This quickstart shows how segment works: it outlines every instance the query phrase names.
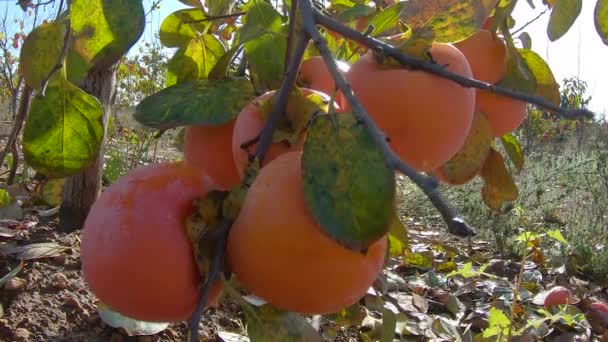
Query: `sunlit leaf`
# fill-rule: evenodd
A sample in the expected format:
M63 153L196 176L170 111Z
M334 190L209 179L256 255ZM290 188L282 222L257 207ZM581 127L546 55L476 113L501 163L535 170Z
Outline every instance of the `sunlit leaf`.
M75 174L94 160L97 156L103 135L103 127L102 120L103 108L97 99L65 80L59 80L48 87L45 96L39 94L33 99L30 111L24 128L23 139L23 147L24 157L27 163L38 171L50 177L63 177Z
M506 134L501 137L501 141L504 148L511 161L512 161L518 171L522 171L524 164L524 157L523 150L519 142L515 136L511 134Z
M231 12L237 0L205 0L205 4L208 9L209 15L214 16L218 16L227 14Z
M101 67L108 66L119 60L139 39L143 33L145 26L145 13L142 1L126 0L73 0L70 9L70 21L74 41L72 47L80 56L92 66Z
M431 255L429 255L433 253L424 254L420 253L408 253L404 258L404 263L411 266L417 267L421 269L431 269L433 266L433 259Z
M547 236L549 236L551 238L563 243L564 244L568 244L568 242L562 234L560 230L558 229L554 229L556 230L551 230L547 231Z
M519 49L520 54L526 63L529 69L532 73L536 81L536 90L535 94L543 97L550 102L558 106L560 105L560 99L559 86L554 77L551 69L548 64L544 61L542 57L532 50L524 49Z
M410 251L409 238L406 227L396 214L395 215L389 231L389 255L392 257L401 256Z
M608 0L597 0L594 12L594 22L596 30L604 43L604 44L608 45Z
M483 337L490 337L502 334L504 330L510 326L510 321L507 315L502 311L494 307L491 307L489 317L489 325L487 329L483 333Z
M398 22L400 18L401 11L406 7L407 2L398 2L394 4L381 11L377 11L369 17L368 25L373 25L374 28L370 35L372 36L376 36L380 35L389 29L393 28Z
M134 115L135 120L146 126L163 130L185 125L221 125L235 118L244 106L255 97L251 82L244 78L227 78L218 80L200 80L181 83L164 89L142 100L136 107Z
M305 202L322 229L338 242L354 250L364 250L388 232L394 217L395 183L394 173L387 163L383 153L377 146L365 126L360 124L351 112L337 115L320 115L315 118L309 128L303 150L302 163Z
M193 39L185 46L179 49L171 59L168 65L166 87L187 81L205 79L219 60L224 55L225 50L221 42L215 36L208 34L204 34L199 38Z
M500 153L494 149L492 149L482 169L481 175L484 180L484 185L482 189L482 197L487 206L495 210L499 210L504 203L510 201L517 199L518 195L518 189L510 173L506 167L504 159Z
M567 33L578 17L582 9L582 0L556 0L552 9L547 28L547 33L550 40L555 41L557 40Z
M207 17L200 8L190 8L176 11L167 16L162 22L159 33L159 38L162 44L167 47L180 47L186 45L189 41L197 36L197 32L202 33L207 22L202 21Z
M265 34L279 32L283 23L282 17L269 2L261 0L251 0L246 8L247 13L243 18L244 23L240 31L240 42L243 43L257 38Z
M0 207L4 206L10 203L11 203L12 199L11 195L9 193L6 189L0 189Z
M20 54L20 65L25 82L34 89L41 87L43 82L47 77L53 68L58 64L62 49L66 30L64 24L60 22L51 22L53 23L43 24L35 28L28 36L24 42Z
M499 0L410 0L404 3L407 4L401 12L401 19L416 32L422 29L431 29L434 33L436 42L454 42L462 40L474 33L482 26L488 16Z

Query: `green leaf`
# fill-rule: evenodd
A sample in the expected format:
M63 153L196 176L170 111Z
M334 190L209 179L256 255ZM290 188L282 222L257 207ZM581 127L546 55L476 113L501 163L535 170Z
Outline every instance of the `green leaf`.
M547 236L548 236L564 244L568 244L568 242L564 237L559 229L557 229L553 230L547 231Z
M263 0L251 0L246 9L247 13L243 18L244 24L240 30L240 42L244 43L251 40L256 39L261 36L268 33L276 33L280 31L283 24L283 19L279 12L277 12L271 4Z
M536 88L535 94L543 97L550 102L558 106L560 105L560 97L559 86L555 79L551 69L548 64L544 61L542 57L532 50L526 49L519 49L520 54L535 78Z
M193 8L191 9L183 9L172 13L164 19L160 27L159 38L162 44L167 47L181 47L189 43L190 40L197 37L197 33L203 32L205 26L209 22L202 22L207 17L201 8Z
M389 232L389 255L392 257L402 256L410 251L409 240L407 229L403 223L396 214L394 216L393 223L391 224Z
M235 55L239 52L239 46L235 46L229 50L224 53L218 60L212 70L209 72L208 77L210 79L220 79L228 76L228 72L231 64Z
M554 5L552 9L547 28L547 33L550 40L555 41L557 40L567 33L578 17L582 9L582 0L555 0Z
M65 26L60 22L53 22L51 23L43 24L35 28L28 36L24 42L20 54L20 65L25 82L34 89L40 88L42 83L54 67L58 64L62 49L66 30Z
M227 78L219 80L201 80L184 82L164 89L142 100L135 108L134 118L143 125L157 129L164 130L180 126L193 125L220 125L226 123L235 118L244 106L255 97L251 83L246 78Z
M513 46L508 46L509 58L505 75L497 84L499 86L530 94L534 94L536 90L536 80L532 71L524 59L521 54L521 50L516 48Z
M65 182L65 178L53 178L55 179L50 179L43 185L42 190L41 199L47 204L51 206L55 207L60 205L62 201L62 197L63 187Z
M429 29L434 32L435 40L442 43L455 42L465 39L474 33L480 28L499 0L488 0L484 1L474 0L409 0L401 13L401 19L416 32Z
M522 32L518 37L522 44L523 48L527 49L531 49L532 43L531 37L530 37L529 33L525 32Z
M492 148L481 171L481 175L484 181L484 185L482 189L482 197L487 206L498 211L505 202L517 199L518 195L518 188L505 164L504 158L499 152Z
M143 33L145 26L145 14L143 5L141 0L73 0L71 6L70 20L74 41L72 47L82 58L92 66L99 67L108 66L118 61L139 39Z
M597 0L596 6L594 12L594 24L597 32L601 38L604 44L608 45L608 0Z
M524 157L523 150L519 142L515 136L511 134L506 134L501 137L501 141L504 148L511 161L512 161L518 171L522 171L524 164Z
M385 9L381 11L376 12L370 16L369 20L368 25L373 25L374 29L370 35L372 36L376 36L380 35L386 31L396 26L399 20L401 11L403 10L407 3L408 2L397 2L396 4L392 5Z
M179 49L171 59L168 64L168 69L167 73L166 86L170 86L187 81L194 80L205 79L219 60L225 53L224 47L220 41L214 36L209 34L200 35L200 38L193 39L185 46Z
M393 342L397 325L397 318L395 313L389 309L383 308L382 313L382 334L380 342Z
M487 329L483 333L483 337L488 337L495 336L503 332L506 327L507 329L510 325L510 321L506 314L502 311L491 306L489 317L489 325Z
M387 233L394 218L394 205L396 193L394 172L387 163L383 153L377 146L364 125L359 124L352 112L335 115L318 115L312 122L307 134L303 149L302 164L305 201L312 214L324 231L341 244L353 250L362 251Z
M10 203L11 203L12 199L9 193L6 189L0 189L0 207L4 206Z
M99 303L97 308L99 316L105 323L114 328L118 329L123 328L128 336L141 335L154 335L166 329L171 323L157 322L148 322L134 319L123 315L113 310L103 303Z
M208 13L212 16L218 16L227 14L231 12L237 0L206 0L205 3L208 9Z
M244 44L244 52L250 64L251 74L252 79L258 91L263 92L270 90L279 88L283 78L283 73L286 48L286 43L287 35L282 32L280 33L272 33L266 34L254 40L249 41Z
M49 85L44 97L39 94L33 99L30 111L24 128L23 139L23 149L25 161L38 171L50 177L64 177L76 174L96 158L103 136L103 125L102 120L103 108L97 99L65 80L61 79Z

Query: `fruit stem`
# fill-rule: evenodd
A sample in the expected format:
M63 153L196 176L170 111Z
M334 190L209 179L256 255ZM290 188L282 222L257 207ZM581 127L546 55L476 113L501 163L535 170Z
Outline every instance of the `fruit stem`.
M436 189L438 184L436 179L423 175L415 170L397 156L389 146L385 136L377 126L363 107L354 94L351 87L339 71L336 63L332 57L331 53L327 45L327 41L322 37L317 29L315 19L315 12L312 7L311 0L302 0L300 6L303 18L303 22L304 30L309 34L318 50L325 62L336 84L352 107L354 115L364 124L372 136L376 144L380 147L392 168L399 171L408 177L422 189L432 203L438 210L447 224L449 232L455 235L462 236L468 236L475 235L475 230L462 219L458 217L455 212L443 199L440 194Z
M428 72L452 81L464 87L482 89L512 98L524 101L558 114L565 119L573 119L586 118L593 119L596 115L591 111L584 108L578 109L574 109L562 107L549 102L540 96L526 94L521 92L498 86L470 78L465 77L449 71L439 64L430 62L404 54L398 49L390 45L349 27L323 14L314 8L312 14L316 23L324 27L373 50L383 55L391 57L404 66Z
M296 80L305 51L310 38L307 34L300 34L297 44L293 52L291 60L280 88L276 93L277 99L270 113L260 134L259 143L255 152L255 158L262 161L272 141L273 134L277 127L281 117L284 113L288 102L289 95L296 83Z
M217 228L214 228L210 236L205 236L205 238L210 238L216 241L215 248L208 273L200 289L200 295L196 310L192 315L189 324L188 342L199 342L198 328L204 311L208 303L208 297L210 292L224 268L224 264L228 234L232 224L231 220L225 219L226 218L219 220Z

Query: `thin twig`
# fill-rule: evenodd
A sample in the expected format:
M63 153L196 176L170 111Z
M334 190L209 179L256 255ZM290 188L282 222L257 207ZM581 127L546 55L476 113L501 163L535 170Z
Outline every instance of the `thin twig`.
M543 11L534 18L528 22L523 25L523 26L511 33L511 35L514 35L520 32L530 25L536 21L549 10L547 9L546 9Z
M64 0L60 0L59 6L58 8L58 12L57 12L55 20L58 20L60 18L62 11L63 6L64 4Z
M428 177L416 171L406 163L399 158L390 147L385 136L368 114L354 94L351 87L346 81L344 77L338 70L337 64L332 57L326 41L317 30L313 15L313 11L310 0L303 0L301 3L301 10L305 29L311 37L315 45L322 56L336 84L352 107L354 115L363 123L370 133L377 146L382 150L390 165L408 177L422 189L432 203L438 210L447 224L448 231L453 234L461 236L467 236L474 235L474 229L467 224L462 218L457 217L456 213L443 199L437 190L437 182L434 178Z
M11 147L16 144L17 137L21 129L29 111L33 89L29 85L25 84L23 88L20 101L18 110L7 143L2 151L0 151L0 166L3 165L6 156Z
M212 233L212 236L205 238L210 238L216 242L215 246L216 246L211 262L209 271L200 289L200 295L196 310L191 317L189 324L189 329L188 342L199 342L198 329L204 311L208 303L208 297L213 286L216 282L223 271L226 249L226 245L229 231L232 224L233 223L229 220L225 218L219 221L218 225Z
M295 48L285 76L280 88L277 92L276 97L277 95L276 101L270 113L260 134L259 143L255 152L255 156L258 160L263 161L267 150L272 142L272 137L281 117L284 113L288 100L289 95L295 85L301 62L308 43L310 39L307 34L301 34Z
M41 83L41 95L44 96L49 82L53 75L63 67L63 63L68 50L69 44L71 37L71 26L68 20L62 48L57 64L53 67L49 73Z
M398 49L390 45L379 40L363 34L324 15L321 12L314 10L314 17L317 23L326 28L340 34L345 37L365 46L383 55L392 57L402 65L421 70L431 73L452 81L464 87L481 89L524 101L545 109L560 114L564 119L594 118L595 114L589 110L584 108L580 109L572 109L560 107L549 102L542 97L528 94L469 78L460 75L449 71L439 64L430 62L407 55L403 53Z

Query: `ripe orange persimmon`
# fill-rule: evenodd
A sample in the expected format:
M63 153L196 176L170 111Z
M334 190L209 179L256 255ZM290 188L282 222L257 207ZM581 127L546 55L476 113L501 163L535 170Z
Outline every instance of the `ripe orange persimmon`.
M262 168L248 192L240 212L229 234L227 249L227 262L239 282L247 289L280 309L309 314L323 314L336 312L354 303L364 296L383 268L387 244L387 236L383 237L370 246L366 255L343 247L323 232L308 210L304 201L301 177L301 151L284 153Z
M238 115L235 123L232 140L232 152L235 165L241 178L249 162L248 157L249 154L254 154L258 144L256 140L261 132L265 122L265 115L261 104L265 101L270 100L276 91L273 90L265 93L256 98L244 107ZM285 142L278 142L271 144L266 153L262 166L273 160L278 156L289 151L301 150L304 144L303 133L301 137L294 145L290 146ZM324 101L329 101L329 97L324 93L314 90L306 88L299 88L303 96L316 95L324 99ZM295 111L299 109L288 104L288 110ZM240 147L244 144L248 145L246 149ZM338 104L334 103L335 107L339 108Z
M485 82L493 84L499 81L505 74L507 70L508 57L506 45L502 40L493 33L487 30L480 30L467 38L453 45L462 52L469 62L474 78Z
M331 96L335 88L336 90L335 82L324 61L321 56L315 56L303 61L299 71L298 82L301 87L319 91ZM338 105L342 105L343 97L342 92L336 91L335 101ZM340 70L344 73L346 70Z
M383 132L388 136L392 148L402 159L419 171L432 171L446 162L461 149L471 127L475 106L475 91L471 88L466 88L444 78L422 71L403 68L380 66L373 55L368 53L352 65L346 75L347 80L351 85L358 99ZM471 69L464 55L452 45L436 43L430 47L430 52L436 62L445 66L448 70L466 77L472 77ZM350 105L345 102L345 111L350 110Z
M526 117L527 113L527 102L521 101L484 90L478 90L476 97L477 98L476 105L477 109L485 114L492 128L493 133L495 137L500 137L517 129L522 124Z
M185 129L183 153L185 163L195 167L201 170L207 174L219 185L225 189L229 189L236 185L240 182L240 178L236 168L232 154L232 137L235 120L230 121L230 122L220 126L189 126Z
M199 296L200 277L185 228L185 219L194 209L192 201L217 187L210 178L196 169L186 166L182 163L163 163L149 165L137 168L121 178L104 191L91 208L83 228L81 247L82 270L85 280L93 293L105 304L117 312L134 319L149 321L171 322L187 319L195 310ZM210 293L209 304L215 303L222 289L219 281Z

